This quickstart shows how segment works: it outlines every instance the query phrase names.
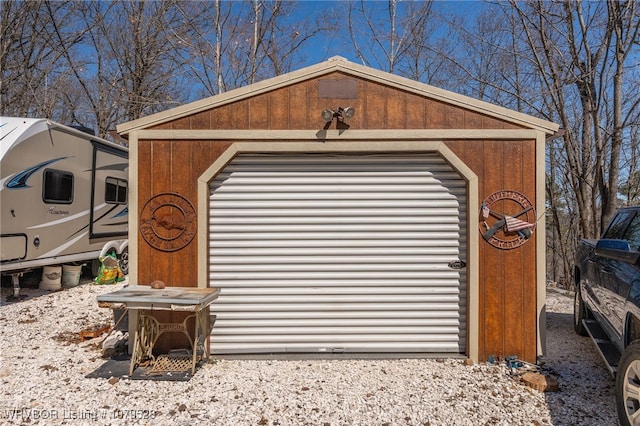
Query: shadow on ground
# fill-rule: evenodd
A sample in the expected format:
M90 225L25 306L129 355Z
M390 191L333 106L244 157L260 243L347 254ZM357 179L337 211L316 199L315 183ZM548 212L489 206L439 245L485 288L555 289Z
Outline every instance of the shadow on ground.
M544 368L548 374L556 378L559 383L559 391L545 394L553 425L618 425L615 403L614 378L609 373L589 337L578 336L573 330L573 315L569 313L547 312L547 352L544 358Z
M51 293L51 290L45 290L38 288L42 279L42 268L38 268L25 273L20 278L20 293L19 297L13 297L13 284L11 275L3 275L1 278L1 297L0 304L4 305L7 304L19 303L19 302ZM79 285L87 284L93 282L93 276L89 267L83 267L78 286ZM53 291L64 291L66 288L62 287L58 290Z

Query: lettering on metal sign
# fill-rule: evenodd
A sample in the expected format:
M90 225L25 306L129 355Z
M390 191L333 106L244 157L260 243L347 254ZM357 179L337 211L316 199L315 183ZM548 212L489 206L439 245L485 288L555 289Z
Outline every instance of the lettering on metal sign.
M195 236L197 227L197 214L192 204L184 197L176 193L163 193L155 196L147 202L142 210L139 229L146 242L156 249L169 252L180 250L192 241Z
M186 329L182 323L159 323L158 325L158 329L159 333L168 332L182 332L186 331Z
M497 248L507 250L519 247L530 239L536 227L536 215L534 207L527 197L520 192L509 190L501 190L490 195L483 201L480 211L479 230L485 241Z

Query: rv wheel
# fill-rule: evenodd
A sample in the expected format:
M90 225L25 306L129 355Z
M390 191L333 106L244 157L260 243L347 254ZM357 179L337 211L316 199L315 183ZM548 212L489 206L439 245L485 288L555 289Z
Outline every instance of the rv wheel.
M128 275L129 271L129 257L128 248L124 248L119 258L120 264L121 269L124 275Z
M101 263L99 259L93 259L91 263L91 271L93 278L96 278L98 275L100 271Z

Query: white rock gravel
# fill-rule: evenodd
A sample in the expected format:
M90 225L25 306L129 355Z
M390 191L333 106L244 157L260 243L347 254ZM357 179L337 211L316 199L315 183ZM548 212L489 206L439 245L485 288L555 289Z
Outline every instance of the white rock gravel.
M148 425L558 425L617 425L612 380L587 338L577 336L572 329L572 299L560 291L549 290L547 300L547 352L541 372L557 378L561 391L543 393L524 386L504 364L467 366L460 360L410 359L380 360L219 360L203 365L189 382L166 382L122 379L116 380L84 378L104 363L99 350L88 343L70 342L79 331L112 320L112 312L97 306L96 296L122 287L127 282L109 286L99 286L85 283L77 287L54 292L26 288L21 291L27 298L18 302L7 300L13 289L3 287L0 312L0 424L64 425L125 424Z

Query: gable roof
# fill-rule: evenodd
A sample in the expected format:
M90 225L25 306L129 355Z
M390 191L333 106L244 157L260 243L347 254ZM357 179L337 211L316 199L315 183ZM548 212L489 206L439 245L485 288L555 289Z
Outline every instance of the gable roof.
M464 108L522 126L542 131L548 134L554 134L560 127L555 123L479 100L406 78L351 62L339 56L335 56L323 62L246 86L206 98L118 125L117 130L119 134L126 135L135 131L145 129L210 109L268 92L282 87L335 72L339 72L374 81L392 87Z

